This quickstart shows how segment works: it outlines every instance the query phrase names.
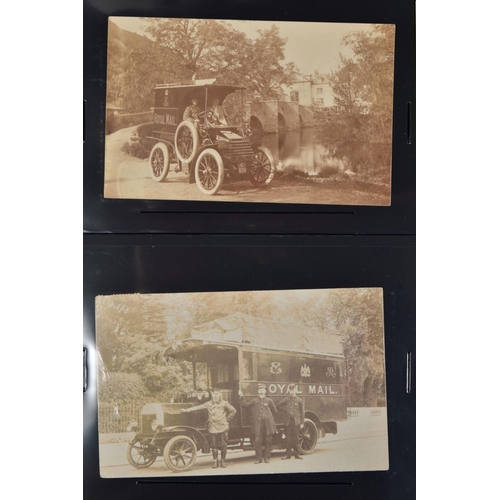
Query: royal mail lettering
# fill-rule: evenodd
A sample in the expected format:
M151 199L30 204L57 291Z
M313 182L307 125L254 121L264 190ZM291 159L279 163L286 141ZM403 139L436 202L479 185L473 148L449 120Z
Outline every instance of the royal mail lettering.
M297 384L296 387L296 394L313 395L338 395L342 393L334 386L330 385L308 384ZM288 384L269 384L267 387L267 391L271 394L280 395L285 395L289 393Z

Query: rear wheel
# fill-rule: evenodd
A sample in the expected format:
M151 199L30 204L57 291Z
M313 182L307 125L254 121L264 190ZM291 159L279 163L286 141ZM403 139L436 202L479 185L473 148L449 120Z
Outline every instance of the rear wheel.
M313 452L317 444L318 436L318 429L316 425L313 421L309 419L305 419L303 429L299 430L298 448L301 454L309 454Z
M168 148L165 144L161 143L157 143L151 151L149 159L149 163L152 179L158 182L162 181L167 177L169 170L169 165L170 157L169 153Z
M195 165L195 177L196 183L201 192L208 195L215 195L222 185L224 178L224 167L221 155L214 148L206 148L199 156Z
M254 186L260 187L268 185L271 183L274 177L276 169L273 155L268 148L262 147L258 147L253 160L248 169L248 173L249 179Z
M192 468L196 460L197 450L195 442L189 436L176 436L167 442L164 451L164 459L166 464L172 471L177 472L186 471Z
M138 469L146 468L152 465L155 461L157 457L156 453L150 449L149 443L139 440L133 440L128 446L126 455L129 463L134 467Z

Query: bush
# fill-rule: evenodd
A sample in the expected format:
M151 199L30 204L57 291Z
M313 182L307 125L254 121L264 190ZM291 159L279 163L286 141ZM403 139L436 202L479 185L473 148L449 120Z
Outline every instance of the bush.
M114 372L109 372L105 381L100 380L99 387L99 404L136 404L141 405L150 402L168 402L173 395L179 390L186 391L191 389L191 384L183 384L182 377L175 373L176 370L165 367L158 367L148 366L146 374L142 376L136 373Z
M308 173L294 167L286 167L281 171L276 172L276 177L288 180L290 180L309 177Z
M325 178L334 177L338 175L339 171L338 167L332 166L323 166L319 172L318 171L317 177L321 178Z
M99 401L110 403L115 400L123 403L136 402L145 403L145 396L149 392L146 387L140 376L136 374L117 372L110 372L106 380L101 382L99 385Z
M142 159L149 158L150 150L146 146L145 141L141 140L128 142L124 143L121 149L124 152L128 155Z

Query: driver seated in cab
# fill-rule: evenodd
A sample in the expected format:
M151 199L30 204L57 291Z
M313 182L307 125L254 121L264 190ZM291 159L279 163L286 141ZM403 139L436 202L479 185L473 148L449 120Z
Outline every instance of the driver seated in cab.
M226 111L223 106L219 104L219 98L214 98L211 105L207 111L207 119L212 126L228 126L228 116Z

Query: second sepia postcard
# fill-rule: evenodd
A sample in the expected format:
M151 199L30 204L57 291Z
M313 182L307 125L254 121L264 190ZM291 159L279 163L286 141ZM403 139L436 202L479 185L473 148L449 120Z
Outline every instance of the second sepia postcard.
M96 298L96 329L98 372L98 410L100 473L103 478L196 476L219 475L389 470L383 306L383 290L378 288L304 290L190 293L145 295L135 294L100 296Z

